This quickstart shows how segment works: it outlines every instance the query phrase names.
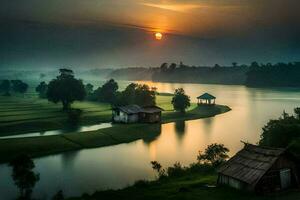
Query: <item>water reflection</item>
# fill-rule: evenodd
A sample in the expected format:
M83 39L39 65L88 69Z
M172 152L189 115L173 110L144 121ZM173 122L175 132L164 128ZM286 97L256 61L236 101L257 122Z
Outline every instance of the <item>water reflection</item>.
M187 165L195 161L199 150L204 150L208 144L215 143L222 143L230 149L230 156L239 150L243 145L240 141L248 141L255 144L259 139L261 128L269 119L278 117L283 111L292 112L293 108L300 105L300 90L272 89L261 89L247 88L243 86L226 86L220 85L153 83L148 83L152 86L157 87L160 92L173 92L174 88L183 87L187 93L191 96L192 101L196 101L196 97L200 94L209 91L217 97L217 103L221 104L228 105L233 109L230 112L210 118L183 122L179 121L174 123L163 124L162 126L154 127L153 132L149 138L130 143L101 148L89 149L35 159L36 169L41 175L41 179L34 191L35 197L51 196L61 188L67 196L79 195L85 192L91 193L96 190L111 188L120 188L131 184L140 179L153 179L155 175L150 165L150 161L157 160L165 167L172 165L175 161L180 161L183 165ZM2 199L12 199L17 191L12 182L10 176L10 169L5 165L0 165L0 192Z
M150 136L142 139L144 143L148 145L155 140L156 140L161 133L161 124L152 124L149 126L148 127L149 130L142 130L150 133L150 132L152 133L148 135Z
M44 131L38 132L29 133L23 134L13 135L5 136L1 136L0 139L16 138L31 137L44 136L57 135L65 133L80 132L85 132L98 130L106 128L112 127L112 124L110 123L99 123L101 124L83 126L67 124L65 127L59 130Z
M179 140L182 140L185 133L185 121L176 121L175 124L175 131L177 136Z
M213 117L209 117L211 118L206 118L202 120L203 122L203 129L206 134L210 134L212 131L212 130L214 119Z
M75 165L76 159L79 153L79 151L70 151L72 152L67 152L61 155L62 166L65 168L65 167L70 168L71 168Z

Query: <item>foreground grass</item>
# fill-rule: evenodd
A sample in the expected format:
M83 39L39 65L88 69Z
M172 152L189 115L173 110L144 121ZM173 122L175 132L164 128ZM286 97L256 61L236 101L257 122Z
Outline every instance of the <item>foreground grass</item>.
M217 176L215 172L188 172L183 175L176 177L168 177L162 180L150 181L138 181L135 185L119 190L114 190L98 191L91 195L86 194L81 197L71 198L69 200L115 200L123 199L138 200L154 200L152 199L161 200L197 200L201 199L208 200L279 200L291 200L300 199L300 191L288 191L281 193L277 193L261 196L251 193L240 191L226 187L208 187L208 185L215 185Z
M0 162L7 162L20 153L25 153L35 157L41 156L79 149L101 147L131 142L142 138L146 142L150 142L156 138L161 132L161 124L120 124L113 127L94 131L78 133L68 133L59 135L8 139L0 139ZM40 131L44 129L55 129L63 126L66 122L66 118L60 110L60 105L50 104L44 100L36 99L31 103L29 101L20 101L18 98L8 97L12 99L6 99L0 98L0 106L2 109L0 112L0 131L1 135L6 135L25 132L32 130ZM229 107L220 105L212 106L202 106L198 107L193 103L191 107L185 114L171 111L171 96L157 96L158 105L165 109L162 115L162 123L172 122L178 120L187 120L211 117L229 111ZM108 121L111 119L110 105L91 102L82 102L76 103L72 107L83 109L84 113L82 123L89 122L94 123Z

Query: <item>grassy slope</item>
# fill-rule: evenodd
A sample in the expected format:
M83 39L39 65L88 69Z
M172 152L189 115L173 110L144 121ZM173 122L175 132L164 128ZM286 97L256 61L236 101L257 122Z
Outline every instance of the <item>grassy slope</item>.
M74 198L70 198L70 200L102 200L107 199L111 200L128 199L134 200L139 199L143 200L147 199L166 200L166 199L171 200L197 200L201 199L210 200L281 200L291 200L300 199L300 193L295 191L290 191L281 193L277 193L264 196L260 196L253 194L247 193L242 191L238 191L234 189L225 187L209 188L204 185L215 185L217 176L213 172L209 173L197 173L193 172L179 177L171 177L164 180L148 182L149 183L136 184L132 186L119 190L110 190L97 192L90 196Z
M68 133L60 135L25 138L7 139L0 139L0 162L6 162L21 152L26 153L35 157L77 149L100 147L131 142L140 139L150 142L160 134L160 124L132 124L128 125L124 124L120 124L113 127L99 130L81 133ZM230 110L227 106L203 107L197 107L194 103L186 114L182 114L171 111L170 96L158 96L157 101L159 106L163 107L166 110L163 114L163 123L179 120L197 119L198 118L210 117ZM48 109L52 111L46 112L45 109L30 109L26 112L37 112L37 115L20 115L23 121L12 122L14 130L20 129L21 128L34 126L38 123L38 128L43 127L47 128L52 127L56 127L56 124L62 125L64 121L65 116L58 116L62 113L53 118L40 119L43 116L47 116L52 112L56 112L61 108L56 105L50 104ZM84 120L89 119L101 121L102 118L107 120L111 118L111 113L109 109L109 105L87 102L77 103L73 106L84 110L85 115ZM49 103L42 100L38 100L31 105L42 107ZM0 101L2 108L18 110L12 106L2 106L5 104L10 104L10 101L5 103L2 98ZM96 109L96 114L91 114L86 111L90 109ZM0 119L0 124L2 124L1 119L6 119L4 113ZM21 104L28 106L29 102L22 102ZM1 132L8 129L2 127L2 131ZM18 102L14 102L18 106ZM40 115L40 118L35 117Z
M67 121L67 117L66 113L62 112L60 104L54 104L47 101L36 98L7 97L6 97L0 97L0 135L9 135L19 133L34 132L59 129L65 125ZM101 103L89 102L75 102L72 106L75 108L79 108L83 110L82 118L80 124L93 124L101 122L106 122L110 121L111 117L110 105Z

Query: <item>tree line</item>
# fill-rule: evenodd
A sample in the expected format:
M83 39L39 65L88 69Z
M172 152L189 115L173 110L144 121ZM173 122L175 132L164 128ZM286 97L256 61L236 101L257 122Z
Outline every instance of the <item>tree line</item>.
M274 64L274 65L270 63L264 64L258 64L257 62L253 62L250 66L248 71L247 74L246 85L248 86L261 87L274 87L278 86L295 87L299 87L300 85L300 62L288 63L280 63Z
M283 87L287 86L296 87L300 86L300 62L281 63L273 64L269 63L265 64L260 64L257 62L253 62L249 65L242 65L235 62L228 66L223 66L216 64L213 66L190 66L180 62L179 64L175 63L162 63L160 67L150 68L134 68L118 69L113 71L110 76L117 79L134 80L150 80L160 82L170 82L193 83L218 84L234 84L245 85L251 87L274 87L278 86Z
M106 82L101 86L94 90L94 86L88 82L85 86L82 80L75 78L73 71L65 69L61 69L59 76L47 83L43 81L36 87L36 91L40 98L46 98L50 101L56 103L62 102L63 110L70 111L71 104L75 101L79 101L86 100L112 104L110 105L115 106L122 106L126 105L135 104L143 107L146 106L152 106L156 105L156 97L157 93L156 88L151 88L145 84L140 84L132 83L127 86L124 91L118 91L119 87L117 82L113 79L111 79ZM173 104L174 110L184 113L186 109L190 106L190 97L184 93L186 92L181 88L176 89L171 103Z
M0 93L3 93L4 96L10 96L12 92L23 94L28 90L28 84L20 80L3 80L1 81L0 82Z

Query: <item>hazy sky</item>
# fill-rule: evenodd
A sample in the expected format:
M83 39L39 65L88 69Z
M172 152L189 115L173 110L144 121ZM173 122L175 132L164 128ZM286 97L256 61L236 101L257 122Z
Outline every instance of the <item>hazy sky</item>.
M0 38L0 67L15 67L19 68L28 67L55 67L64 65L76 67L93 67L158 66L163 62L183 62L192 65L230 64L231 62L246 63L256 60L261 62L295 61L300 60L300 21L300 0L25 0L2 0L0 4L0 21L1 25ZM153 36L155 32L162 32L164 37L159 41L155 40Z

